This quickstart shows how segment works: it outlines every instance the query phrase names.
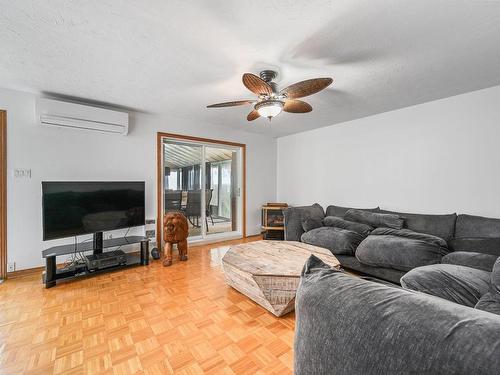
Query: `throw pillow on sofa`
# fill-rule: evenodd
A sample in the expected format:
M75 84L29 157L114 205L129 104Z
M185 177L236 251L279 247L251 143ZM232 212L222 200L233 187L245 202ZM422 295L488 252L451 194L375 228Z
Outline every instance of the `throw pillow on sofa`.
M354 256L362 263L371 266L375 266L395 269L403 271L408 271L416 267L432 264L440 263L443 256L449 252L446 246L446 242L439 237L411 231L407 229L398 230L387 228L376 228L358 247Z
M496 261L491 273L490 282L490 287L489 291L481 297L475 307L477 309L490 312L496 314L500 314L500 256Z
M302 222L302 227L305 233L313 229L315 229L323 226L323 223L321 219L315 218L308 218Z
M323 225L326 226L339 228L354 231L361 234L365 236L369 235L369 234L374 228L368 225L351 221L348 221L338 217L332 216L328 216L323 219Z
M304 233L301 237L301 241L308 244L325 248L331 251L335 255L341 255L345 254L350 255L354 254L358 246L365 237L359 233L339 228L329 227L320 227Z
M371 212L379 212L380 208L379 207L371 208L362 208L346 207L331 205L326 208L326 212L325 216L333 216L337 217L344 218L344 216L348 210L353 209L361 210Z
M346 213L344 217L345 220L357 222L369 225L376 228L381 227L386 227L396 229L402 229L405 220L401 218L397 215L391 214L384 214L354 209L349 209Z
M447 242L443 239L439 237L425 233L415 232L411 230L407 229L401 229L381 228L377 228L372 234L379 235L389 235L401 237L411 239L418 240L447 249Z
M402 218L404 218L404 224L403 228L411 230L416 232L430 234L442 238L448 242L453 238L455 230L455 226L457 218L457 213L447 214L418 214L414 213L380 210L380 213L392 214L397 215Z
M405 274L400 281L402 286L406 289L410 289L439 297L465 306L474 307L483 295L488 292L490 284L490 274L489 272L459 265L445 264L436 264L416 268Z
M316 203L310 206L294 207L289 207L283 210L285 226L285 240L292 241L300 241L300 237L304 232L302 225L303 221L309 218L315 218L321 220L324 218L324 209L318 204Z
M464 251L455 251L448 254L442 258L442 264L452 264L464 266L486 271L491 272L498 257L494 255L480 253Z

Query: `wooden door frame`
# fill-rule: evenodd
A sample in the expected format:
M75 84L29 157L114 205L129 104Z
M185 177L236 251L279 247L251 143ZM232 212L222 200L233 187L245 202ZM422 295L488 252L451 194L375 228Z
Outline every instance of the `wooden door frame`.
M0 279L6 279L7 275L7 112L4 110L0 110Z
M162 149L162 138L171 138L181 140L217 144L240 147L242 151L242 237L246 239L246 144L232 142L205 138L168 133L158 132L157 135L157 207L156 230L157 247L161 249L161 235L162 213L162 180L163 172L161 167L162 163L163 150Z

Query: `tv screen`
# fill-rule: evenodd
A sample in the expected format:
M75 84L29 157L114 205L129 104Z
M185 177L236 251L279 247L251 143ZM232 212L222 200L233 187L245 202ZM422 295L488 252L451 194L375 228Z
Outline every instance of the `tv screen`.
M42 182L43 222L43 240L48 240L93 233L145 225L145 182Z

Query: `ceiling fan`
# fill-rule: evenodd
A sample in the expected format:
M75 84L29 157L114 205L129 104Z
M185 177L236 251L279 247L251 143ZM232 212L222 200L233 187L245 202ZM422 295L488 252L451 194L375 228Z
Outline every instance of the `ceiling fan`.
M243 74L242 79L244 86L259 97L254 100L241 100L208 105L207 108L217 108L253 104L254 108L247 116L247 121L252 121L260 117L267 117L269 121L283 111L291 113L306 113L312 111L312 107L307 103L298 99L316 93L326 88L333 82L333 78L319 78L302 81L291 85L283 89L278 91L277 84L273 81L277 76L277 72L270 70L265 70L259 73L260 77L250 73Z

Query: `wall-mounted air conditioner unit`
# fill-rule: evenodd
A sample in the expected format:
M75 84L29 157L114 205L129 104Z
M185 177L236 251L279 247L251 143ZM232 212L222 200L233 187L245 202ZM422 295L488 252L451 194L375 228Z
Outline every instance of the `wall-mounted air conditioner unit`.
M62 128L66 128L95 131L106 133L126 135L128 133L129 121L129 117L128 113L85 105L77 104L50 99L40 98L37 103L37 117L41 124L45 126L56 126Z

